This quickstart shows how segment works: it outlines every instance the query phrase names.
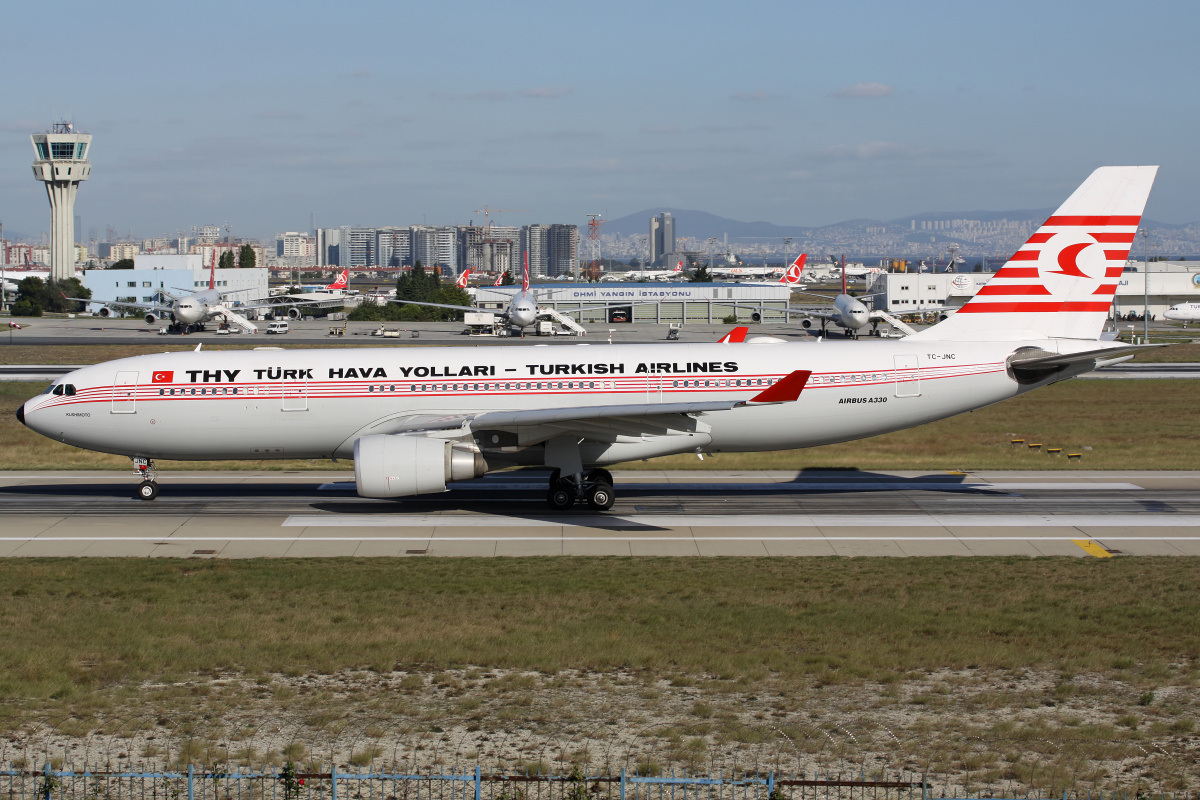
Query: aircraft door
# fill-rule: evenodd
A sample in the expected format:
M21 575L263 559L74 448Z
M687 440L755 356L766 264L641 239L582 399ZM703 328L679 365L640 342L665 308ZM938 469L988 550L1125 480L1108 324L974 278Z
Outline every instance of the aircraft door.
M139 375L138 371L121 371L115 376L113 388L111 413L118 414L131 414L136 413L136 398Z
M918 358L917 355L894 355L895 397L900 398L921 396Z
M308 411L307 381L282 381L281 386L282 412Z
M645 403L662 403L662 377L658 375L648 375L646 385L646 394Z

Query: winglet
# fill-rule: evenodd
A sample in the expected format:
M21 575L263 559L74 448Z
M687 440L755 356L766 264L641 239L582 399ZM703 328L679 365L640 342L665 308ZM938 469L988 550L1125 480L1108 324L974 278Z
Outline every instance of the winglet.
M750 329L745 326L740 326L733 329L719 340L718 343L743 343Z
M808 370L797 370L792 372L748 401L751 404L776 403L791 402L797 400L810 377L812 373Z

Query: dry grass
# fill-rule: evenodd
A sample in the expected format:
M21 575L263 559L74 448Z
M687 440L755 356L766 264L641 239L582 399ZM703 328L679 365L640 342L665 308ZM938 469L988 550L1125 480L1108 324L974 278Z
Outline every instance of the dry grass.
M717 680L817 677L826 682L858 681L939 668L1015 669L1029 667L1136 673L1159 679L1174 675L1181 660L1200 654L1200 574L1193 559L1032 560L1026 559L737 560L560 558L499 560L288 560L187 562L127 559L0 561L0 614L6 634L0 641L0 696L68 698L92 688L217 669L249 674L330 673L359 669L381 673L416 664L432 670L473 665L554 674L568 669L714 676ZM530 689L512 684L513 703Z

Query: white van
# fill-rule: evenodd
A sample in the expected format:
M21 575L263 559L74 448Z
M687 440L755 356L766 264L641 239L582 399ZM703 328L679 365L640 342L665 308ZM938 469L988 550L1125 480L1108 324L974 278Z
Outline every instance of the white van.
M286 321L273 321L269 323L266 333L269 334L286 334L290 332L289 323Z

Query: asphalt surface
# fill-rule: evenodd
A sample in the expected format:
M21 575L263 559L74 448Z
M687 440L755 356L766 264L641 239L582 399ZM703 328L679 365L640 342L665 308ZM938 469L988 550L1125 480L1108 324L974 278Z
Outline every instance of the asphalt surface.
M545 472L502 473L456 486L446 494L390 501L359 498L354 492L352 473L160 473L160 498L150 502L132 499L137 478L123 473L0 473L0 556L142 556L203 557L620 555L791 556L945 556L995 555L1104 557L1150 555L1200 555L1200 472L1031 472L979 473L819 471L793 472L628 472L616 474L617 505L602 514L583 506L557 515L545 507Z

